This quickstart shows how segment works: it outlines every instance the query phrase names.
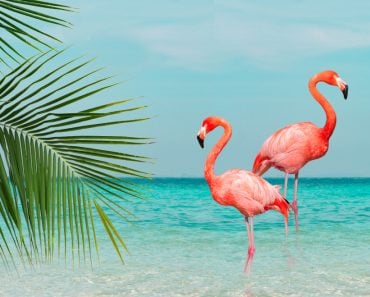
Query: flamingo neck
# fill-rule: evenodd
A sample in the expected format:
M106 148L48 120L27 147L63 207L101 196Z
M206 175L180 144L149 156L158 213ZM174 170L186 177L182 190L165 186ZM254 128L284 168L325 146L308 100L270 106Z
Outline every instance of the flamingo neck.
M219 120L218 126L220 126L224 128L224 132L222 136L210 152L208 156L206 161L204 170L205 178L209 184L213 181L216 176L214 170L214 168L216 160L220 153L228 142L231 137L232 134L232 130L230 124L223 120Z
M323 95L318 91L316 84L319 82L325 81L321 79L319 75L315 75L309 82L309 89L312 95L319 104L321 105L325 112L326 116L326 122L323 128L322 129L323 134L326 139L330 138L335 128L336 124L336 114L332 106L331 105Z

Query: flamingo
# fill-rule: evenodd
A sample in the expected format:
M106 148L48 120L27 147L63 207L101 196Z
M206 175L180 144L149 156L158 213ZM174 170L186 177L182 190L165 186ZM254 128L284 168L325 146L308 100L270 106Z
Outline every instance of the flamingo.
M329 145L329 140L336 126L336 114L333 108L321 93L317 90L316 85L320 82L324 82L330 85L337 86L342 92L346 100L348 93L348 86L346 82L340 78L338 74L331 70L326 70L315 75L310 79L308 84L309 90L316 101L321 105L325 112L326 116L326 122L323 129L310 122L302 122L286 126L272 134L263 144L255 159L252 172L258 175L263 175L269 168L274 167L285 173L284 188L283 196L286 197L288 178L288 174L295 174L294 185L294 190L292 206L294 212L296 231L298 231L298 211L297 196L299 171L309 161L323 157L327 152Z
M280 187L271 185L261 177L251 172L239 169L230 170L219 176L215 175L214 168L215 162L218 156L230 139L232 134L232 129L230 124L225 120L219 117L208 117L203 122L197 136L198 141L201 147L204 148L204 140L207 134L216 128L220 126L225 129L222 136L209 154L206 161L204 171L205 178L209 186L213 199L220 204L224 206L233 206L244 216L247 229L249 244L247 253L247 257L244 268L244 272L250 273L255 252L253 223L253 217L269 210L275 210L281 213L284 217L286 234L288 230L287 224L289 209L289 203L279 192Z

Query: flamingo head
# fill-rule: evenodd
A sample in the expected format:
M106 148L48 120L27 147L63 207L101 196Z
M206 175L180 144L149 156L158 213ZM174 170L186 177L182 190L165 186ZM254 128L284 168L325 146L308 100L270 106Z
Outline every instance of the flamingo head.
M324 81L331 85L336 86L342 91L345 100L346 98L347 100L348 92L348 84L342 79L340 77L335 71L329 70L327 71L322 72L323 78Z
M220 119L217 117L209 117L204 120L200 129L197 135L197 139L202 149L203 147L204 149L204 140L207 134L213 130L218 126L220 125Z

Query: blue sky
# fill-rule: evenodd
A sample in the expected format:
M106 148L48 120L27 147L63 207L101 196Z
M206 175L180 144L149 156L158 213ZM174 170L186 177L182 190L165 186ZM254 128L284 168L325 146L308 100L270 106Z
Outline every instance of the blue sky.
M346 102L338 89L323 84L318 87L332 104L337 112L337 126L330 143L330 149L326 156L307 165L301 172L301 176L370 176L370 139L368 130L370 126L370 1L250 1L141 0L133 1L112 0L108 1L64 1L69 5L79 8L79 12L68 17L75 26L72 30L53 28L54 32L64 40L67 45L73 45L73 51L97 57L97 64L105 66L108 73L117 74L125 83L114 90L115 97L141 97L140 102L149 106L146 113L155 117L149 122L132 126L132 135L139 134L156 138L156 144L143 148L142 152L156 159L156 164L146 167L158 176L202 176L205 156L223 131L216 131L207 137L205 150L201 150L196 141L196 134L203 119L210 115L222 116L232 124L234 133L231 141L220 157L215 170L219 173L231 168L251 169L255 155L262 143L272 132L288 124L300 121L311 121L321 126L325 123L324 113L308 92L307 85L308 79L316 73L326 69L334 69L349 85L349 96ZM282 176L281 172L271 169L266 176Z

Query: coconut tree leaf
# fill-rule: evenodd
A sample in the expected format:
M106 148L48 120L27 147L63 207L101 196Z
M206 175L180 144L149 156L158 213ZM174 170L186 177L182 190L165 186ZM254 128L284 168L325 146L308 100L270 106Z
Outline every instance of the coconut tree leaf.
M0 38L0 60L4 65L9 66L11 61L18 63L25 59L19 49L25 45L39 52L54 48L52 43L62 43L58 38L44 31L41 27L42 23L47 23L64 27L71 27L71 23L58 16L59 12L71 12L75 10L68 6L44 1L24 0L0 0L0 34L3 38Z
M118 256L122 261L127 248L119 231L115 226L113 216L121 218L128 222L133 214L129 210L130 201L143 198L142 190L129 180L124 180L131 177L150 178L151 174L146 171L134 167L135 164L150 162L149 157L123 152L124 147L152 144L152 139L130 135L129 125L147 120L147 116L137 115L144 111L146 106L129 106L136 101L131 99L104 102L106 98L102 96L104 92L117 84L109 77L99 76L99 71L90 69L92 61L83 61L79 58L70 60L63 59L64 51L50 51L28 59L5 75L0 81L0 227L0 254L3 259L16 255L28 262L50 261L57 256L93 262L99 247L97 232L97 228L104 230ZM100 133L98 128L118 125L120 134L126 130L128 135L111 134ZM95 103L92 98L103 100ZM40 5L45 2L34 1ZM112 145L118 148L111 150Z

